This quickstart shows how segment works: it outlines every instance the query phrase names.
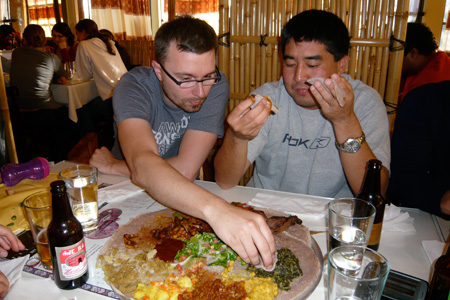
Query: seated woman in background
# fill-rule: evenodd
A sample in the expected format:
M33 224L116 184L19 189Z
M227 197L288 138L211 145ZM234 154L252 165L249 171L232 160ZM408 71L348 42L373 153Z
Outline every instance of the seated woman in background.
M125 47L122 47L119 43L119 42L114 39L114 36L112 32L106 29L102 29L98 31L109 39L114 42L114 44L118 51L120 55L122 60L126 67L128 71L132 69L133 67L132 63L131 65L131 60L129 55Z
M75 42L75 37L67 23L58 23L53 26L52 31L52 37L54 44L55 42L56 47L50 46L46 47L48 52L54 53L60 58L63 63L67 62L71 62L75 61L78 43Z
M10 86L18 88L18 95L15 100L18 107L20 120L16 120L21 132L30 132L29 136L18 142L18 153L20 161L25 161L37 156L42 156L52 161L59 161L65 159L69 151L78 138L75 132L75 124L68 117L68 112L66 107L56 102L49 86L55 81L65 84L67 75L60 60L55 54L46 52L45 46L46 42L45 32L40 25L31 24L26 27L23 33L23 46L15 49L12 55L10 74ZM16 136L20 140L20 133Z
M105 146L111 149L114 142L113 133L113 118L112 99L113 89L122 76L127 70L113 42L99 32L97 24L93 20L85 19L78 22L75 27L76 31L76 35L79 42L77 50L75 64L77 75L82 79L88 79L93 78L101 99L96 99L84 106L78 114L82 119L83 124L89 125L83 129L85 133L94 131L100 133L100 144Z

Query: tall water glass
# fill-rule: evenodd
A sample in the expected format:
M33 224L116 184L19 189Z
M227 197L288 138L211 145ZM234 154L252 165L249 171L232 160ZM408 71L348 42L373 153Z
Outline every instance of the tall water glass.
M98 228L98 171L96 167L88 165L78 164L77 165L64 170L60 172L60 176L65 182L71 203L72 209L75 216L80 222L82 225L84 233L88 233Z
M354 198L340 198L329 201L328 228L328 251L343 245L357 245L366 246L368 243L376 211L375 207L371 204L363 200Z
M328 300L380 300L390 269L390 266L387 260L379 253L369 248L362 246L350 245L352 246L341 246L331 250L328 256Z

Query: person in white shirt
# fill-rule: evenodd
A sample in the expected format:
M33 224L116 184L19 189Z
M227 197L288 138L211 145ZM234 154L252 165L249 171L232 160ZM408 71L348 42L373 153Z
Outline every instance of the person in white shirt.
M95 83L101 98L105 100L112 97L113 89L122 76L127 70L114 43L99 33L97 24L93 20L85 19L78 22L75 27L77 39L80 42L78 47L75 61L77 76L83 79L87 79L94 78Z
M127 70L116 47L113 42L99 32L97 24L93 20L85 19L78 22L74 29L79 43L76 54L75 63L75 71L78 78L87 80L93 78L101 99L97 98L87 104L77 111L82 134L84 135L90 132L96 132L100 133L99 144L111 149L114 142L113 119L112 97L114 88L122 76Z

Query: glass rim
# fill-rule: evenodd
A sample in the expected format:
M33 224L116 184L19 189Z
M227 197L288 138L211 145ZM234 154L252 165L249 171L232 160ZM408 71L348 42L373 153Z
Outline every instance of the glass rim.
M30 198L40 194L47 194L47 193L51 195L51 191L49 190L46 190L42 191L36 192L25 197L26 198L22 201L22 205L26 208L31 209L47 209L52 207L52 205L39 207L33 207L26 205L26 201ZM51 196L50 199L51 201Z
M328 262L328 266L329 268L334 266L334 270L341 275L347 278L351 278L352 280L363 281L377 281L384 277L388 278L387 277L391 269L390 263L389 262L384 255L381 254L381 253L366 246L356 245L344 245L336 247L329 251L327 258ZM364 254L365 256L365 252L368 251L382 258L386 264L386 268L385 272L379 275L378 277L374 278L361 278L347 274L343 273L330 259L331 255L338 250L343 249L345 248L363 248Z
M357 198L336 198L330 201L329 201L328 205L329 211L331 211L335 213L337 215L344 218L351 218L357 220L370 219L371 217L375 217L376 213L376 209L374 205L364 200ZM364 217L356 217L348 215L344 215L344 214L338 212L331 207L332 203L335 203L343 200L349 200L353 201L358 200L356 201L362 202L372 208L372 214L369 215Z
M91 165L83 164L77 164L77 165L67 168L59 172L59 176L64 180L70 179L81 178L85 178L94 175L98 178L98 171L97 167ZM80 171L78 170L90 171L89 174L84 175L80 174L74 174L70 176L63 175L63 172L69 172Z

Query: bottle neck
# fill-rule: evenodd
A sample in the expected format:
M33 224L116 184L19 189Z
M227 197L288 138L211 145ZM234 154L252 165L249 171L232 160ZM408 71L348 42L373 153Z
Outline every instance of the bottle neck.
M380 170L378 169L370 169L366 174L366 175L363 186L359 195L363 195L367 193L368 192L379 194L381 194L380 181Z
M56 193L53 193L52 200L53 219L58 220L60 219L65 220L75 216L73 216L73 213L70 204L68 196L66 192L60 192Z

